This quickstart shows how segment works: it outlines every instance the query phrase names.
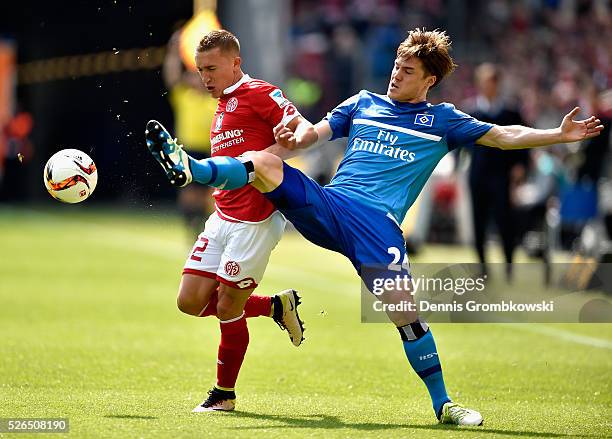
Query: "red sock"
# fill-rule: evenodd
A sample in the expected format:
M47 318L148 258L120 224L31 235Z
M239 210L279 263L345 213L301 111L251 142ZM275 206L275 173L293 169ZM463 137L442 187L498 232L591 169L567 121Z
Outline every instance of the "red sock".
M272 302L272 298L268 296L251 295L248 299L245 305L244 312L245 310L245 317L249 318L252 317L257 317L261 316L270 317L271 313Z
M265 296L251 295L246 302L244 310L246 319L247 318L263 316L269 317L271 314L272 301L270 296ZM218 294L216 290L211 296L208 304L199 315L201 317L216 316L217 311L216 311L218 299Z
M230 320L226 322L220 321L221 339L218 352L217 369L217 387L224 389L233 389L249 343L249 335L246 320L244 314L238 318Z

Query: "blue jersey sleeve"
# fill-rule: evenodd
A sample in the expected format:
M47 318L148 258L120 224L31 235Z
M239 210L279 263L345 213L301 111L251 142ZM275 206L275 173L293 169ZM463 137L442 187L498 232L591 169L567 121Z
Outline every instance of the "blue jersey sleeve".
M350 130L352 117L358 106L359 94L357 94L344 101L327 114L327 115L324 119L328 121L332 130L332 137L328 140L333 140L338 138L347 137Z
M447 144L450 151L459 147L472 145L478 139L488 132L494 125L489 123L483 122L463 112L458 110L453 105L448 105L451 112L447 120L448 125L447 138Z

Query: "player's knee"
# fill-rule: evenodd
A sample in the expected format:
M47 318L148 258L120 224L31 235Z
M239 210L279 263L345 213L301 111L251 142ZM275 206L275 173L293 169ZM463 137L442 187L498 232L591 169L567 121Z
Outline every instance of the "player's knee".
M249 156L254 165L256 174L259 177L264 177L269 175L274 172L278 172L282 167L282 159L276 155L263 151L259 151Z
M217 305L217 315L220 320L228 320L234 318L238 316L242 313L242 309L238 306L240 305L232 296L228 295L222 295L219 299Z
M187 291L181 289L177 297L177 308L182 312L189 315L199 315L202 309L202 305L197 303L194 299L194 296Z
M177 298L177 308L182 312L189 315L196 315L193 308L192 304L186 301L179 296Z
M283 162L281 158L273 154L262 151L255 152L248 156L254 166L256 178L252 185L261 192L268 192L273 190L281 184L283 176Z

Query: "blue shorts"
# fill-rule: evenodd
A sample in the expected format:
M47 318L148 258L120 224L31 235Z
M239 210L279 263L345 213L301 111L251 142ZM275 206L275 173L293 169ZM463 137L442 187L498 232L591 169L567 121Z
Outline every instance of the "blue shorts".
M282 183L273 191L264 194L285 216L306 239L317 245L342 254L349 258L358 273L362 275L362 267L375 264L386 267L393 263L397 271L407 271L400 268L402 264L408 265L403 234L397 223L380 211L374 209L346 196L331 188L321 186L300 171L284 163L284 175Z

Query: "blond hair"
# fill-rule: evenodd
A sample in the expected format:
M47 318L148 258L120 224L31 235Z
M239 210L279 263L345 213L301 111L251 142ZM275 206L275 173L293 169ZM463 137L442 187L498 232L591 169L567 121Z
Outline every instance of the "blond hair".
M239 55L240 51L240 46L238 38L233 34L226 30L222 29L212 31L207 34L201 39L197 48L197 52L204 52L218 47L222 52L233 52Z
M436 30L428 31L425 28L421 29L417 28L408 32L408 37L401 43L397 50L397 58L418 58L422 63L427 74L435 76L436 80L432 87L436 86L440 81L454 70L456 66L449 53L451 41L445 31Z

